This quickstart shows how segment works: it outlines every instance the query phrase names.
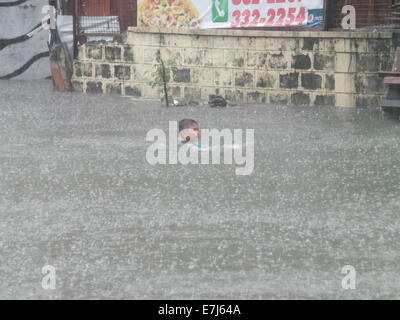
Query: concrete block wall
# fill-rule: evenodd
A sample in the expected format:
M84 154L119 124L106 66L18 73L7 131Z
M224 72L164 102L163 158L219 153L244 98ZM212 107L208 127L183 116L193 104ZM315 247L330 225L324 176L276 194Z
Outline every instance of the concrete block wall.
M172 58L176 61L177 70L171 77L170 89L174 97L192 100L208 100L210 94L219 94L232 101L244 103L261 103L307 105L363 106L378 106L380 97L385 96L387 89L377 72L390 70L396 45L396 41L392 33L352 32L294 32L239 30L191 30L147 28L130 28L124 41L113 42L88 43L80 49L79 56L74 65L73 83L77 90L92 93L116 94L147 98L160 98L160 92L149 85L159 56L165 61Z

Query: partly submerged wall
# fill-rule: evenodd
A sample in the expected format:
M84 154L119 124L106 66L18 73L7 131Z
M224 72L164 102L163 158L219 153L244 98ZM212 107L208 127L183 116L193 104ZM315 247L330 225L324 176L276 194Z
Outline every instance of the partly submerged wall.
M177 70L174 72L170 86L174 97L198 100L208 100L210 94L220 94L229 100L245 103L257 103L313 105L360 106L379 106L379 99L388 91L377 72L390 70L396 45L393 34L389 32L294 32L239 30L191 30L144 28L129 28L126 40L110 43L100 42L87 44L81 48L79 56L74 65L74 86L78 90L90 93L100 93L117 94L148 98L160 98L160 92L149 85L159 56L165 61L172 58L176 61Z
M43 16L41 11L42 7L49 4L49 0L0 0L0 62L0 79L44 79L50 76L49 53L47 42L49 35L48 31L41 31L30 38L26 35L33 29L41 24Z

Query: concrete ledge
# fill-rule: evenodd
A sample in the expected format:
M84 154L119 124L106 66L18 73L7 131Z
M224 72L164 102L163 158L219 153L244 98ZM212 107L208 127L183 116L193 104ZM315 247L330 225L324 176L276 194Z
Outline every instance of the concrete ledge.
M153 88L148 84L153 80L155 68L160 58L173 64L175 68L170 75L169 89L173 98L191 100L207 100L211 94L221 95L229 100L241 103L288 104L349 107L356 106L379 106L379 99L385 96L387 88L379 76L379 72L391 70L397 42L393 32L333 32L242 30L215 29L211 30L194 30L170 28L129 28L126 39L112 43L89 43L81 47L78 60L74 65L74 85L78 90L93 93L116 94L147 98L160 98L159 88Z
M280 38L332 38L355 39L391 39L393 36L393 32L349 31L282 31L260 30L230 29L218 29L196 30L192 30L185 28L169 28L147 27L129 27L128 32L140 33L161 34L197 35L205 36L248 37Z

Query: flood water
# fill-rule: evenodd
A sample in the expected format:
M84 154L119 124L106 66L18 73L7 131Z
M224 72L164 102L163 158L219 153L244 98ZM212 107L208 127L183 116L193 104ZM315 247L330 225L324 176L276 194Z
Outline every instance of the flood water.
M215 109L205 106L164 108L157 102L136 101L128 98L53 92L49 81L35 82L0 82L0 298L79 299L117 298L122 299L301 299L400 298L400 147L400 122L385 116L378 110L257 105ZM255 167L251 176L236 176L235 165L150 165L145 157L149 143L145 140L147 132L155 127L168 131L168 120L195 118L202 128L255 129ZM354 266L357 278L355 290L343 290L341 269L346 265ZM54 266L56 273L56 290L44 290L41 285L44 265Z

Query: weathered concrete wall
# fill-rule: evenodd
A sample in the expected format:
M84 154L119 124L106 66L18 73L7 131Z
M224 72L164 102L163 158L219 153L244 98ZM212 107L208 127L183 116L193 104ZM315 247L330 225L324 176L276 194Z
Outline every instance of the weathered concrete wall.
M30 32L36 26L41 22L42 18L41 10L44 5L48 5L48 0L30 0L24 1L0 0L0 78L13 79L44 79L50 75L50 70L48 56L48 49L47 45L48 31L41 31L30 38L23 39L23 36ZM9 39L16 39L11 44Z
M170 85L174 97L207 100L210 94L221 94L230 100L248 103L278 103L304 105L373 106L379 104L379 98L385 94L387 89L378 75L378 71L390 70L396 43L392 33L332 32L293 32L230 30L202 30L196 31L169 29L141 28L130 28L126 40L121 43L92 43L82 47L79 57L74 66L74 80L75 88L86 92L130 95L148 98L159 98L159 91L149 86L158 56L165 60L179 56L176 60L178 69L173 76L173 81Z

